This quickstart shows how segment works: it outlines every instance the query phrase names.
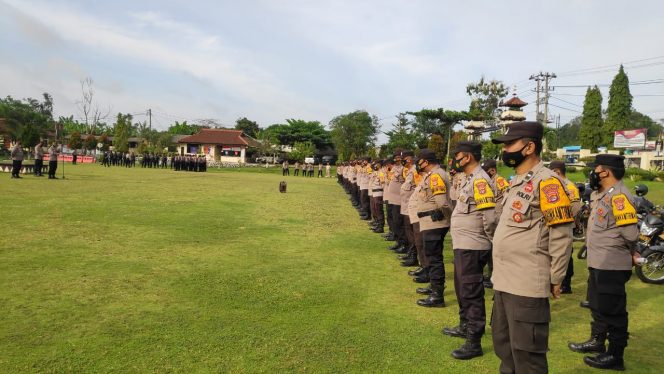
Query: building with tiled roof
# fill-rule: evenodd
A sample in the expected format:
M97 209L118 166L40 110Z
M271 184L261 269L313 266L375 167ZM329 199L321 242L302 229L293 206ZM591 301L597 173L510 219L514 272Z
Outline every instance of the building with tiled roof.
M256 147L260 144L255 139L245 134L240 130L218 129L201 129L198 133L179 139L177 143L178 153L182 155L205 155L209 161L213 160L227 162L246 163L246 149L252 147Z

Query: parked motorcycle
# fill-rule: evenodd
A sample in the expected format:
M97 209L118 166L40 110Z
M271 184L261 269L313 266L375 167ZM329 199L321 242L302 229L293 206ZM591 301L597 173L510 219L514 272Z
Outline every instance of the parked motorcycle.
M638 249L641 257L645 259L642 265L636 267L636 274L644 283L659 284L664 284L664 221L660 215L650 213L645 216L640 225L640 231Z

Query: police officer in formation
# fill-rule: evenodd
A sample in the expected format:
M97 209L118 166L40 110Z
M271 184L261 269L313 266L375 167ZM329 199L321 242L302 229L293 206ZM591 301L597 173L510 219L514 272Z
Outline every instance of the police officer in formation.
M34 171L34 175L38 177L42 177L43 161L44 152L43 149L43 142L41 139L37 144L34 149L35 158Z
M182 171L203 172L207 172L207 162L205 156L199 155L200 156L188 155L177 155L172 158L173 170L176 171Z
M573 221L579 205L579 191L565 176L564 163L553 161L548 169L541 160L543 128L540 123L523 121L510 124L505 134L492 142L503 145L502 159L505 165L514 168L515 176L511 184L498 174L495 160L481 161L481 144L474 142L459 142L452 152L451 168L452 178L441 168L434 152L427 149L420 150L417 159L411 151L397 151L390 160L357 159L342 163L337 169L337 178L363 219L373 220L373 230L380 233L380 214L385 206L389 230L384 239L396 241L390 249L399 252L405 266L420 266L409 272L414 281L430 285L415 291L429 296L416 302L423 307L444 307L445 274L443 264L443 240L451 228L454 256L454 281L459 311L459 325L443 328L443 334L464 339L464 343L451 354L456 359L471 359L482 355L481 339L486 327L484 288L494 286L494 299L491 322L494 351L500 360L500 373L544 373L548 371L547 357L550 314L549 298L572 292L568 282L573 272L570 263ZM584 362L592 367L623 370L623 353L628 341L625 285L639 256L635 251L637 236L636 215L631 196L620 180L624 174L623 156L599 155L590 176L594 191L587 241L589 270L588 295L592 312L591 337L587 342L569 344L570 350L598 355L585 357ZM368 213L362 205L366 179L373 203ZM493 257L492 285L482 273ZM381 191L386 204L376 204Z
M48 179L59 179L55 176L57 169L58 163L57 159L60 148L56 142L52 142L48 150L49 156L48 175Z
M16 140L13 146L10 151L10 155L12 160L12 166L11 177L12 179L16 178L21 179L20 173L22 166L24 155L22 147L20 140Z

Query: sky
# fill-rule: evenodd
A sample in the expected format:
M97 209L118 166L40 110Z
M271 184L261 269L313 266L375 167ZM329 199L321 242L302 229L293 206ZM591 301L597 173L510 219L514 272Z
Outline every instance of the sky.
M535 116L534 82L527 78L541 71L554 73L550 116L560 115L562 125L581 113L586 86L600 83L606 108L609 83L623 62L630 80L634 108L658 120L664 117L664 4L661 0L630 2L607 0L515 1L371 0L308 0L180 1L168 0L64 1L0 0L0 96L40 98L43 91L53 95L56 115L80 117L81 80L92 77L95 103L103 112L110 112L109 123L118 112L135 114L135 120L145 120L147 109L152 109L153 128L165 129L175 121L213 119L230 128L238 118L247 117L264 127L293 118L328 123L335 116L362 109L381 119L382 131L390 130L396 114L426 108L466 110L470 100L465 91L466 85L482 78L501 80L529 104L524 110L531 121Z

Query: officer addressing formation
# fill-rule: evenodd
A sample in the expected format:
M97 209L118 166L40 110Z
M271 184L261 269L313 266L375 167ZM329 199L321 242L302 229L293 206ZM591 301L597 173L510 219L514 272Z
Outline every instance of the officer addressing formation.
M387 161L364 158L343 162L337 169L337 180L344 188L362 220L369 220L372 232L383 233L386 219L390 231L382 236L396 243L388 249L401 254L402 266L420 266L408 272L416 283L429 283L428 287L417 288L416 292L427 296L416 304L425 307L444 307L445 273L443 262L443 241L450 230L454 257L454 286L458 304L459 325L442 329L444 335L464 339L464 343L450 354L457 359L470 359L484 355L481 344L486 324L485 288L494 288L494 301L491 316L491 332L495 354L500 360L500 373L546 373L550 315L549 298L560 298L561 294L570 293L573 268L571 258L574 217L581 207L579 189L566 178L565 162L552 161L547 169L541 159L543 127L539 122L510 123L504 135L491 141L503 145L502 159L505 165L514 168L515 174L510 183L498 174L495 160L481 160L482 148L478 142L459 142L451 152L450 174L442 168L435 153L428 149L419 150L417 159L413 151L399 150ZM628 339L625 285L640 257L635 251L638 234L636 213L631 196L621 180L624 174L624 157L615 155L598 155L591 171L591 213L587 239L589 276L588 297L592 316L591 337L587 342L568 344L571 351L598 354L584 357L584 363L595 368L624 370L623 355Z

